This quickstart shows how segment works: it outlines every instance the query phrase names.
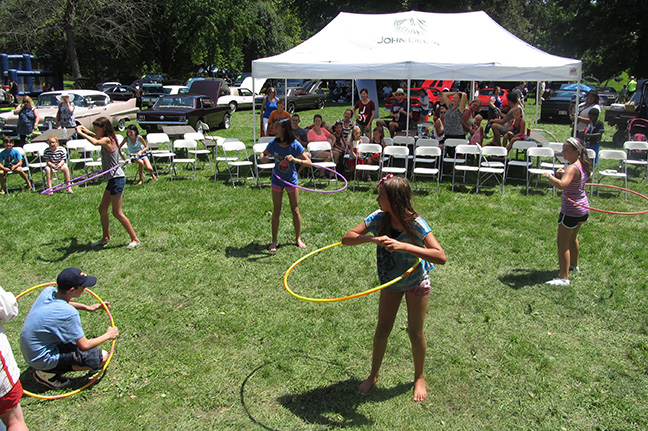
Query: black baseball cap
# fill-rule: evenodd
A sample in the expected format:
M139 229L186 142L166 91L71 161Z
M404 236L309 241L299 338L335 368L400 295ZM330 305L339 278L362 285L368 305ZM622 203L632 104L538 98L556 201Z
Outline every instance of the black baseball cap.
M77 268L71 267L65 269L58 275L57 280L58 289L67 290L78 287L90 287L95 285L97 281L96 277L87 275L85 272Z

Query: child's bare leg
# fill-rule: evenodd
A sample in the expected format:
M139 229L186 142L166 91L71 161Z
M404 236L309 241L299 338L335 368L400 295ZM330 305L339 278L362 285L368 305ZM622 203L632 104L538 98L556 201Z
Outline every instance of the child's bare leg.
M154 173L153 167L152 167L150 162L147 157L144 160L143 158L144 165L147 170L151 176L154 181L156 181L158 180Z
M379 372L386 349L388 338L390 334L403 296L403 292L396 291L382 290L380 294L378 320L373 342L372 364L370 374L356 389L361 394L366 394L372 387L378 379Z
M142 160L140 159L141 160L137 160L138 168L139 180L138 185L143 183L144 179L143 174L143 168L144 164Z
M272 244L276 250L277 243L279 224L282 207L282 203L283 191L278 191L273 189L272 192L273 207L272 220Z
M20 404L16 404L16 405L6 412L0 416L0 418L8 431L28 431L21 408Z
M408 309L408 330L412 348L415 373L414 374L414 401L422 401L427 397L427 393L424 372L424 367L426 352L426 342L424 332L424 323L429 297L429 295L424 295L406 294L406 301Z
M70 182L70 172L67 166L62 166L60 170L63 172L65 180L65 182L69 184ZM73 193L71 186L67 188L67 192L69 193Z
M110 197L112 204L112 208L113 216L118 219L129 235L131 239L131 242L139 241L129 220L125 215L122 210L122 195L111 195Z
M45 167L45 168L47 184L47 188L51 188L52 186L52 181L51 176L52 176L51 172L51 168L48 166Z
M306 248L306 245L302 242L301 237L301 218L298 206L298 189L296 189L292 192L288 193L289 200L291 208L296 239L296 244L301 248Z

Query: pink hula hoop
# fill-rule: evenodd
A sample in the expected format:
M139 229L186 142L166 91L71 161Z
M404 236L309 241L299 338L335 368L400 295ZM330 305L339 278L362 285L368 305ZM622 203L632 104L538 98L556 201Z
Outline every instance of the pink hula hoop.
M648 213L648 210L633 212L623 212L604 210L591 207L576 202L569 198L567 198L570 202L577 205L587 209L593 211L609 214L622 215L639 215ZM612 185L587 183L586 186L606 187L632 193L648 201L648 197L635 191L628 189Z
M334 173L344 181L344 185L342 188L335 190L320 190L307 188L297 185L291 183L278 176L273 170L273 175L280 180L286 184L292 187L306 191L318 193L334 193L342 191L346 189L348 185L348 182L344 176L338 172L334 170L317 164L313 164L313 167L323 169Z

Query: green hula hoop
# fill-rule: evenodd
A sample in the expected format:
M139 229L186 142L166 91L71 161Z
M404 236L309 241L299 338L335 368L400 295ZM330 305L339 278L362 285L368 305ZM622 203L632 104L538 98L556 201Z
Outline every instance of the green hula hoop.
M326 246L307 254L296 261L286 272L283 279L283 284L288 293L294 297L301 300L310 302L323 303L337 302L360 297L381 290L394 284L401 280L414 271L415 268L421 263L422 259L418 258L417 262L400 276L392 280L374 288L355 294L341 297L329 298L311 298L299 295L295 293L289 288L287 280L289 275L298 264L310 257L320 252L337 246L342 245L342 241Z

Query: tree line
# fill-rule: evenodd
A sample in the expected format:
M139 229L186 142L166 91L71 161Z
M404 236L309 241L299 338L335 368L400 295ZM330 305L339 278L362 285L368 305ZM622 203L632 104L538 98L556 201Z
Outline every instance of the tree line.
M118 79L126 82L145 73L163 72L181 80L196 74L200 67L211 65L232 71L250 71L252 60L281 53L316 33L341 11L360 13L389 13L411 10L447 13L483 10L502 26L521 39L551 54L582 59L585 76L592 75L603 81L624 71L637 76L648 77L648 34L643 20L648 14L648 2L644 0L457 0L450 2L443 0L107 0L1 0L0 52L50 55L56 69L73 78L87 77L95 81ZM456 29L474 36L476 48L497 50L498 41L478 29L461 28Z

